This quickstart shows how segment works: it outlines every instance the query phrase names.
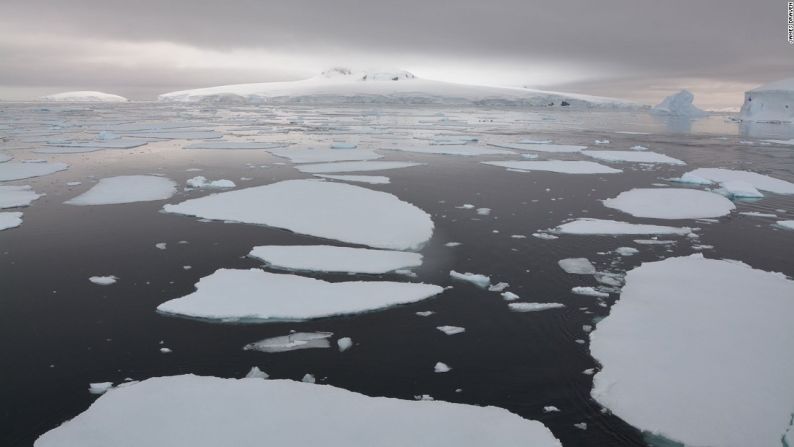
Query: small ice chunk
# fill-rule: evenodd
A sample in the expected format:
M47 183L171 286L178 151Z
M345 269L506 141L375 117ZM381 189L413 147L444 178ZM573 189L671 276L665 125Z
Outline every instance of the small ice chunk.
M490 214L492 210L489 208L478 208L476 211L478 215L486 216Z
M118 204L162 200L170 198L176 191L176 183L169 179L157 176L143 175L130 175L105 178L101 179L96 185L86 192L64 203L72 205L97 205Z
M544 413L560 412L560 410L558 407L554 406L544 406L543 409Z
M268 379L269 375L265 372L260 369L256 366L253 366L248 372L245 376L245 378L247 378Z
M462 327L452 326L447 325L443 326L439 326L435 328L447 335L453 335L462 333L466 331L466 329Z
M483 288L487 288L490 284L490 277L485 275L472 273L468 272L464 273L460 273L453 270L450 272L450 276L454 279L471 283L479 287Z
M586 218L580 218L557 227L553 230L561 234L582 235L629 235L652 234L670 234L685 235L691 233L691 228L685 227L677 227L653 225L639 224L609 220Z
M490 285L488 288L489 291L497 292L501 292L505 290L505 289L509 287L509 283L505 282L500 282L494 285Z
M794 230L794 220L781 220L776 222L777 225L783 228L790 230Z
M110 285L116 283L118 279L116 276L111 275L107 276L93 276L89 278L89 281L95 284L100 285Z
M516 300L520 298L519 295L509 291L504 291L501 295L504 300L508 301L512 301Z
M323 348L329 348L330 344L328 339L334 334L330 332L297 332L286 335L268 338L252 343L245 345L243 350L252 350L269 353L275 353L306 349Z
M164 354L168 354L173 352L172 349L165 347L161 347L159 350L160 352Z
M414 313L417 315L423 317L428 317L431 315L435 314L435 312L433 311L419 311Z
M193 188L233 188L237 186L233 181L224 179L208 181L206 177L202 176L197 176L187 180L187 185Z
M353 342L351 338L349 337L342 337L337 340L337 345L340 352L342 352L346 351L352 347L353 346Z
M305 383L309 383L312 384L316 383L316 379L314 375L308 373L304 375L301 381Z
M609 293L601 292L590 286L578 286L571 289L574 294L604 298L609 297Z
M594 274L596 270L592 263L586 258L566 258L558 261L558 265L567 273L572 274Z
M437 362L434 367L434 372L437 373L445 373L451 371L451 367L450 367L446 364L441 362Z
M156 243L155 246L156 248L162 250L166 250L167 246L167 243L163 242L158 242L160 243Z
M635 248L631 247L619 247L614 251L621 256L631 256L635 254L639 253L639 250Z
M23 212L0 212L0 231L20 226L22 223Z
M113 387L113 382L102 382L98 383L89 383L89 393L96 395L100 395L105 393Z

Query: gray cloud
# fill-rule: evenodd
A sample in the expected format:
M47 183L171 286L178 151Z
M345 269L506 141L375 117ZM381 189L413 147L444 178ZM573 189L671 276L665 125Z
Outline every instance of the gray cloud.
M577 0L559 1L495 0L488 2L469 0L404 0L400 1L318 0L267 1L255 0L208 1L204 0L69 0L4 0L0 8L0 85L75 85L79 83L135 88L167 89L256 80L263 81L299 77L331 56L363 60L375 54L381 60L437 60L439 65L453 61L472 61L476 64L499 63L508 69L532 71L533 64L567 63L577 71L577 87L586 89L590 79L594 86L629 78L631 85L641 89L642 79L707 79L754 84L794 74L794 47L785 41L785 1L771 0L666 0ZM186 73L167 64L139 63L136 71L116 62L75 62L93 52L90 43L75 49L66 44L71 38L86 42L166 42L214 52L260 50L318 59L317 65L259 67L255 69L208 67ZM47 45L25 43L26 36L47 35L54 40ZM543 86L565 85L569 79L556 84L552 81Z

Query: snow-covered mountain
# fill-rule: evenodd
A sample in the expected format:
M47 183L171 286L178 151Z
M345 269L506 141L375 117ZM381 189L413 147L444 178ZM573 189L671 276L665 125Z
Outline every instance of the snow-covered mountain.
M128 102L127 98L117 95L96 91L70 91L41 97L40 100L44 101L65 102Z
M787 78L760 86L752 90L745 92L745 99L738 118L743 121L766 122L794 122L794 78Z
M346 68L332 68L313 78L298 81L240 84L171 92L159 96L159 101L182 102L243 103L290 103L335 104L353 103L474 105L495 106L501 105L514 106L543 106L589 108L640 108L644 106L628 101L602 97L546 91L515 87L503 87L460 84L418 78L407 70L355 72Z

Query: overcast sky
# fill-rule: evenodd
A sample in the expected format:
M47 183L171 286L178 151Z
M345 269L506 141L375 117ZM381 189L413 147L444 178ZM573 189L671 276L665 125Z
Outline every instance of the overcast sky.
M651 104L677 89L688 88L696 94L696 104L710 108L739 107L744 90L771 80L794 76L794 46L786 41L786 0L365 0L0 0L0 99L23 99L65 90L85 89L106 91L138 99L153 99L157 94L173 90L234 83L300 79L312 76L331 66L342 65L357 68L403 68L422 77L459 82L526 86L620 97Z

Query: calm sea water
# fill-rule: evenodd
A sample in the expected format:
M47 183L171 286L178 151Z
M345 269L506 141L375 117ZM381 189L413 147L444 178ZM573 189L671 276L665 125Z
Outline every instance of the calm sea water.
M680 238L674 245L637 246L633 237L563 237L545 241L529 235L575 217L594 217L641 222L598 202L634 187L651 187L699 166L753 170L794 182L794 146L761 145L762 138L794 138L789 125L743 127L721 115L697 121L663 120L642 113L463 109L247 108L221 110L140 104L96 108L8 104L0 106L0 149L20 159L38 158L70 163L68 171L4 184L28 184L44 196L25 209L23 226L0 232L0 446L28 446L41 434L85 410L97 398L86 391L89 383L189 373L240 378L254 365L276 378L299 379L309 372L325 383L370 395L410 399L426 393L439 400L501 407L547 425L565 446L647 446L644 435L605 411L589 397L593 378L582 371L599 367L589 355L584 328L610 312L592 298L570 294L571 287L598 285L591 276L566 274L556 264L560 258L587 257L601 270L621 273L647 261L694 253L693 243L714 246L702 252L708 257L738 259L754 267L794 276L794 233L774 228L772 220L732 214L715 222L685 220L662 223L702 227L697 243ZM193 175L231 179L242 187L306 177L286 161L259 150L184 150L184 140L154 142L140 148L56 156L31 153L47 140L82 138L117 124L153 121L214 129L243 140L329 143L337 138L375 148L396 138L411 142L438 134L471 135L485 142L514 142L523 137L594 146L594 140L610 139L602 148L625 149L638 144L687 162L687 166L616 165L626 172L618 175L570 175L538 172L520 173L480 164L482 160L520 159L516 156L459 157L384 151L385 159L422 162L424 166L369 173L391 177L391 185L360 185L394 194L432 214L436 227L415 280L455 287L436 297L419 303L368 314L295 323L217 324L163 316L154 312L158 303L190 293L198 280L219 268L261 268L261 263L245 257L254 245L328 243L268 227L210 222L160 212L161 205L208 193L181 191L169 201L85 207L63 205L104 176L159 173L182 184ZM333 349L268 354L241 350L246 343L292 331L331 331L338 337L351 337L357 345L343 354ZM512 313L498 294L450 280L449 270L485 273L528 301L565 303L565 309L526 313ZM769 195L761 201L737 201L738 211L774 212L782 219L794 219L794 197ZM327 280L372 279L407 280L402 275L314 275ZM87 277L105 274L119 276L117 285L97 287ZM639 247L640 254L622 258L610 252L621 245ZM434 327L442 325L463 326L467 332L447 337ZM457 207L465 203L493 209L488 217ZM540 154L540 159L582 159L580 155ZM454 368L444 375L432 372L437 360ZM425 319L414 314L427 309L437 313ZM558 406L560 413L543 413L546 405ZM586 421L587 431L573 427ZM163 345L174 351L161 355ZM166 241L166 251L154 247Z

